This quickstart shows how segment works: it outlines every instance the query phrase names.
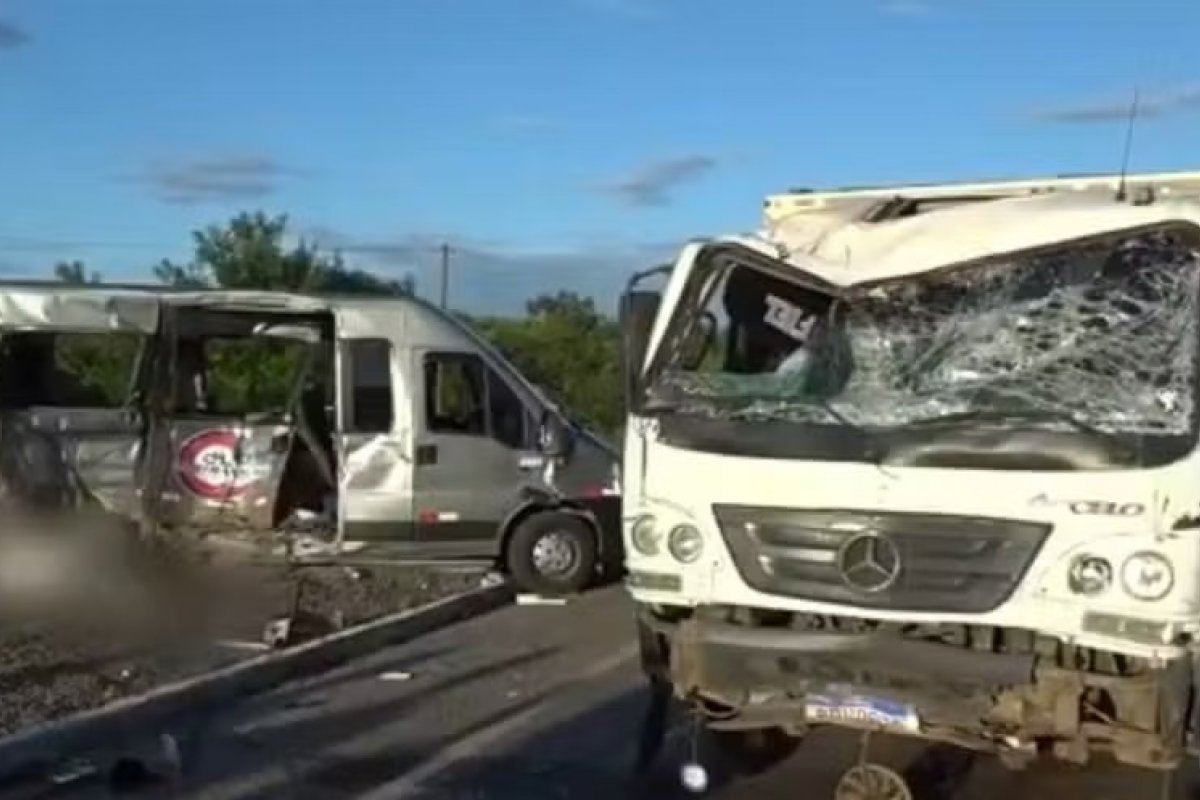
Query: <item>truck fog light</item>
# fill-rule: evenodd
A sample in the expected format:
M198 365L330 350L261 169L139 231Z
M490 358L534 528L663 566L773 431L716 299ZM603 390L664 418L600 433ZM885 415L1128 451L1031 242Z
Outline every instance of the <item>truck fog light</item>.
M1113 580L1113 567L1109 561L1101 557L1084 554L1078 556L1072 561L1068 575L1068 585L1071 593L1092 597L1099 595L1108 589Z
M1126 592L1136 599L1144 601L1156 601L1162 599L1171 591L1174 581L1173 569L1167 558L1156 552L1145 551L1132 554L1121 567L1121 583Z
M647 515L637 518L631 528L630 537L633 548L639 553L646 556L653 556L659 553L660 534L656 526L656 522L653 516Z
M672 529L668 538L668 549L671 555L678 561L682 563L692 563L701 556L704 544L702 535L697 528L689 524L681 524Z

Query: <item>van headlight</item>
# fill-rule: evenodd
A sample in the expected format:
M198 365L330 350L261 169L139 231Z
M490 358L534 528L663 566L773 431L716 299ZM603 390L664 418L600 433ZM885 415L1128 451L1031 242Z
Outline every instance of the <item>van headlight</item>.
M1166 557L1154 551L1142 551L1129 556L1122 565L1120 572L1121 583L1126 593L1138 600L1147 601L1155 601L1163 599L1173 588L1174 580L1173 568Z
M667 544L668 550L674 559L681 563L688 564L697 560L703 552L704 542L701 533L695 526L684 523L674 527L669 534Z
M645 515L638 518L633 522L630 533L630 540L633 547L638 553L647 556L654 556L658 554L661 536L653 516Z

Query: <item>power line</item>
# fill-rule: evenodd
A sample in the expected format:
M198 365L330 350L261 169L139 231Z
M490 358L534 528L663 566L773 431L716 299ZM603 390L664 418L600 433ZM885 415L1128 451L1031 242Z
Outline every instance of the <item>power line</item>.
M120 250L148 250L167 251L179 246L179 242L174 243L127 240L106 240L56 239L0 234L0 249L11 251L25 251L34 252L55 250L97 249Z

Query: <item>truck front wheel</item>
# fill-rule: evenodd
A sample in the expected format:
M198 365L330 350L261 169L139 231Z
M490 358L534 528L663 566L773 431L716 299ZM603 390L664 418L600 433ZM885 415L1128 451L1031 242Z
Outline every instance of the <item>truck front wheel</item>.
M555 511L535 513L519 523L509 539L505 555L507 567L519 589L549 596L558 596L577 593L587 588L595 576L597 567L597 543L595 533L588 522L573 514Z

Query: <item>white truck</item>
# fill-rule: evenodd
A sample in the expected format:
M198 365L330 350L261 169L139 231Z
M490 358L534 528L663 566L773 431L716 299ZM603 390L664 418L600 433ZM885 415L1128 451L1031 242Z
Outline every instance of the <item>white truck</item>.
M693 242L682 251L661 293L630 287L623 299L628 413L622 473L627 586L637 605L645 671L656 685L669 687L739 752L777 760L817 724L905 734L994 754L1016 767L1043 753L1080 764L1101 748L1121 762L1168 771L1183 761L1198 732L1200 590L1200 172L786 193L767 199L764 230L754 235ZM866 762L846 774L847 796L872 796L864 787L890 778Z

